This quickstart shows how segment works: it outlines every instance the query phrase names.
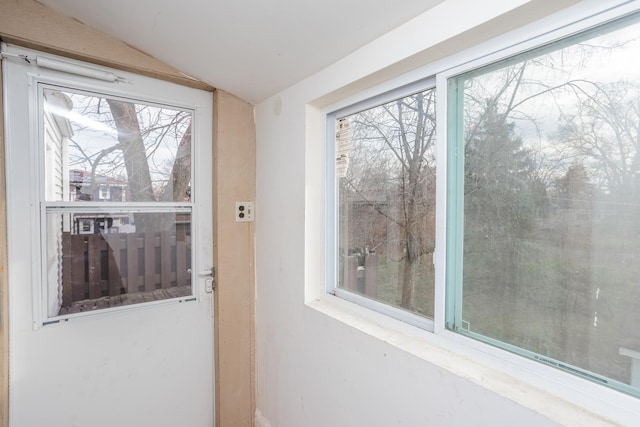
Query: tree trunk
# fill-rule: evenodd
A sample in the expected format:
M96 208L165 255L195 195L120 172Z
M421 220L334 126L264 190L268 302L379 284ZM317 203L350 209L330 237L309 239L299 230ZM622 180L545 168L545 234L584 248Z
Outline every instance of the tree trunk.
M107 99L118 133L118 140L121 146L128 179L128 201L137 202L148 202L155 201L145 147L141 134L139 122L134 104ZM135 215L136 232L157 229L156 225L149 215Z
M155 201L144 143L142 138L139 124L134 104L107 99L109 105L115 122L118 133L118 139L122 148L126 171L128 176L129 192L130 201L143 202Z
M187 194L190 184L191 176L191 125L189 125L178 146L174 163L166 186L163 192L162 201L171 202L178 202L190 200L190 194Z
M419 220L423 220L423 218L417 218L416 209L416 204L419 192L418 189L420 173L421 158L416 159L412 159L409 165L408 178L408 185L403 192L403 196L405 209L405 227L406 251L403 272L401 307L411 311L414 307L415 281L418 271L419 259L423 249L421 245Z

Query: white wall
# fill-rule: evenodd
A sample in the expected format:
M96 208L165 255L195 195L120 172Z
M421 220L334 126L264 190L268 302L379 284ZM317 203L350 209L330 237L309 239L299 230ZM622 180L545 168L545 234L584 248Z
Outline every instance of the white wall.
M324 245L323 241L324 225L324 114L328 106L339 107L360 97L359 93L376 93L369 87L391 88L394 83L383 83L394 76L397 82L408 82L411 78L398 75L429 63L558 10L577 1L511 0L474 1L448 0L439 6L368 45L339 62L257 106L257 237L257 309L257 404L259 424L275 427L408 426L500 426L611 425L575 403L553 400L539 388L467 360L464 354L441 346L426 333L417 331L322 294Z

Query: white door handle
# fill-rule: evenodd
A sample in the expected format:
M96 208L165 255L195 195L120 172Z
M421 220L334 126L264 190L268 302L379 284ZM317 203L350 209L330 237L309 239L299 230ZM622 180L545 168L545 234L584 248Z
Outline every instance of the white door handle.
M215 267L211 267L211 268L207 270L203 270L199 272L199 276L208 277L205 281L205 291L208 293L214 292L212 291L215 290L216 283L215 272Z
M198 275L202 276L206 276L215 277L215 267L211 267L210 269L199 271Z

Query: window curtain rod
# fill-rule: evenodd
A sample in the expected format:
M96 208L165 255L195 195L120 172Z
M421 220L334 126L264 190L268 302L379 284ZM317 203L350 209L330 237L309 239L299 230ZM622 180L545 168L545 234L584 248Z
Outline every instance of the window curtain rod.
M13 54L5 52L0 52L0 56L3 58L18 58L30 64L34 64L39 67L95 79L110 82L129 82L127 79L110 72L75 64L70 62L44 57L39 55L34 58L20 54Z

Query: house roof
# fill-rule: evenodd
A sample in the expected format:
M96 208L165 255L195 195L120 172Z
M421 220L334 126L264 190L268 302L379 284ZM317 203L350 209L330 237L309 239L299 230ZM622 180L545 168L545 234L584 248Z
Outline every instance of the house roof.
M91 172L77 169L69 170L69 178L70 184L75 185L87 185L91 184ZM127 184L126 180L122 180L97 174L95 176L96 185L97 184L116 186L126 186Z
M400 3L386 0L327 0L320 2L293 0L221 0L205 2L194 0L143 0L132 2L128 0L83 0L40 0L43 4L121 40L208 84L234 94L252 103L258 103L322 69L394 28L433 7L444 0L405 0Z

